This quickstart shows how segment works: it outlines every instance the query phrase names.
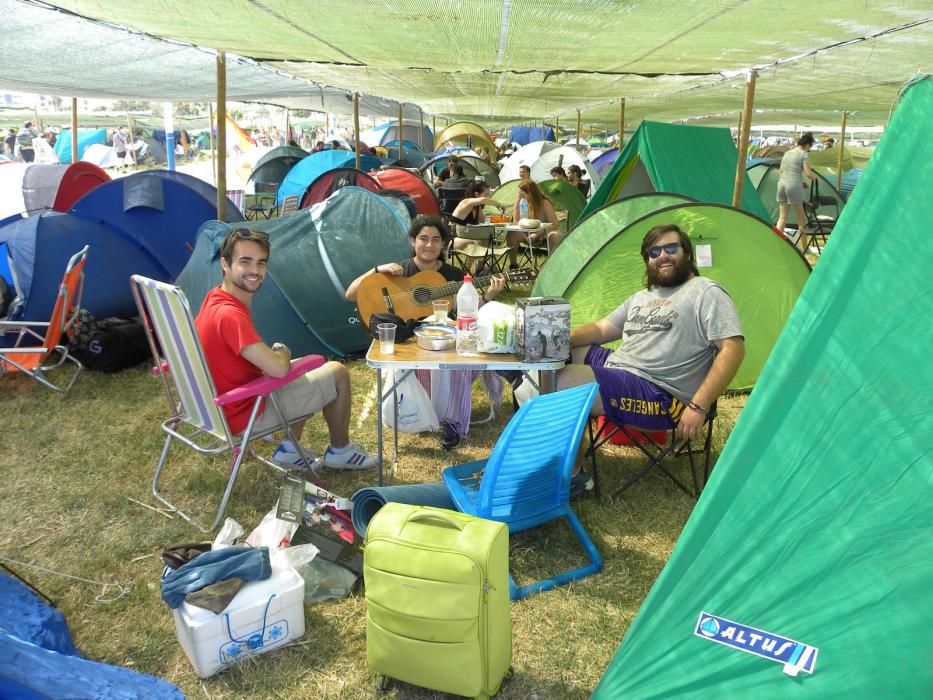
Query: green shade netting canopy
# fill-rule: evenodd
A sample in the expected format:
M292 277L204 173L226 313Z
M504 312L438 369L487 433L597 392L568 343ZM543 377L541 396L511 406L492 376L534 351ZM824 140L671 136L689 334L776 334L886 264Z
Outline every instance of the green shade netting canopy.
M594 694L597 700L620 698L754 698L758 700L924 698L933 690L933 664L928 653L933 625L933 414L928 405L933 392L930 350L933 346L933 282L926 263L933 254L933 238L927 234L933 211L928 174L915 165L933 162L933 143L928 134L933 117L933 80L927 79L908 88L832 236L669 559L637 615ZM812 675L785 676L779 664L714 643L693 634L701 610L816 646L820 652Z
M591 197L583 216L608 202L624 197L651 191L660 191L684 194L700 201L731 204L738 154L729 129L678 125L644 121L632 136L596 191ZM746 177L741 200L743 209L764 219L769 215L756 191Z
M533 290L534 295L550 294L566 284L562 295L571 303L571 324L574 328L603 318L644 285L644 265L640 252L641 242L647 232L656 225L674 223L688 234L700 260L700 245L709 246L712 266L698 265L700 274L721 283L737 305L745 334L746 358L728 389L747 390L753 387L809 275L810 266L789 242L774 232L765 222L742 211L723 205L687 202L673 205L642 217L610 236L604 235L614 227L603 228L605 243L588 258L578 257L586 262L557 283L539 279ZM574 252L581 249L574 243L601 222L590 217L574 230L556 252L560 254L566 245ZM545 272L555 261L549 261L544 267Z
M758 163L750 166L747 170L748 177L758 192L763 204L768 211L769 215L768 221L773 224L777 222L779 214L779 208L776 198L779 176L779 162L775 163ZM845 201L841 195L829 181L817 171L819 179L818 189L820 197L832 198L834 203L821 204L817 209L817 216L828 217L836 221L845 205ZM797 224L796 212L792 206L788 208L787 224ZM813 186L809 184L807 198L813 190Z

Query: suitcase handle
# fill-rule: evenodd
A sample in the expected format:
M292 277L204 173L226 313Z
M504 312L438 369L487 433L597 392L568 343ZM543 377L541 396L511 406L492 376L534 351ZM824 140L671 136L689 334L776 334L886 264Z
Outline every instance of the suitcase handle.
M411 514L408 519L409 522L431 520L438 521L451 526L458 530L464 530L465 523L454 517L453 514L449 514L440 508L436 510L420 510Z

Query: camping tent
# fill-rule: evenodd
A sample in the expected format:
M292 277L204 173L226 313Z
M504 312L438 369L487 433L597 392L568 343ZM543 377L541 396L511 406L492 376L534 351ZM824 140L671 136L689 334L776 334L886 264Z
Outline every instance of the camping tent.
M277 197L277 204L281 206L286 196L297 195L299 199L303 197L309 185L320 175L329 170L339 167L355 167L355 153L340 149L331 149L310 154L292 167L278 188ZM360 169L364 171L378 169L381 164L380 160L372 156L362 155L360 159Z
M565 231L572 229L576 224L586 204L586 199L577 187L566 180L547 179L537 183L542 192L551 200L555 210L562 210L567 212L567 222L560 227Z
M551 179L550 170L554 167L559 165L565 169L574 164L579 166L591 182L590 193L594 192L601 182L602 177L592 163L574 148L547 141L538 141L521 147L505 160L500 171L500 178L503 182L519 177L519 169L521 165L528 165L531 170L531 178L536 181Z
M65 165L12 163L0 170L0 192L4 193L0 201L0 219L16 214L30 215L44 210L53 208L58 211L66 211L74 201L84 193L105 182L110 181L110 177L102 169L89 163L79 161L77 164Z
M208 199L180 178L168 177L153 171L143 171L110 182L93 189L77 201L70 212L76 216L96 222L127 236L150 253L166 272L159 278L171 282L183 269L194 247L197 231L201 224L217 217L216 202Z
M618 158L620 153L619 147L613 147L604 151L592 159L593 164L601 175L605 175Z
M675 223L686 232L695 246L706 245L712 265L699 264L701 249L696 250L700 274L721 283L736 303L746 336L746 357L729 389L746 390L752 388L809 275L810 266L794 247L763 221L741 210L718 204L688 202L675 204L638 218L620 229L606 217L591 216L574 229L544 268L548 276L535 282L534 295L560 295L571 302L573 327L598 320L620 305L626 298L643 287L644 264L640 252L642 238L654 225Z
M11 316L12 320L28 320L47 321L51 314L65 268L70 258L86 245L90 246L85 272L84 291L81 306L98 317L136 315L136 309L128 282L130 274L139 274L163 280L169 279L168 273L156 258L131 238L97 220L86 220L71 214L47 211L28 218L9 218L0 223L0 249L5 244L13 262L13 276L20 301Z
M85 153L88 147L94 144L99 144L106 145L107 139L106 129L84 129L78 128L78 146L79 160L84 158ZM72 140L71 129L63 129L55 141L54 150L60 162L64 164L68 164L72 162Z
M281 218L253 222L250 227L269 233L272 248L265 283L253 300L252 313L258 331L266 340L285 342L296 356L312 353L341 356L364 349L370 344L355 307L344 298L345 289L356 277L380 263L405 259L411 250L407 236L408 216L403 203L356 187L343 187L323 202ZM230 226L209 221L199 232L194 254L178 280L196 314L208 290L220 282L219 248Z
M440 216L439 204L433 190L421 178L402 168L394 167L389 167L378 171L374 171L369 174L380 184L381 188L403 192L413 201L418 214Z
M770 214L769 221L773 224L777 222L779 209L776 199L777 188L780 175L779 168L780 161L772 159L757 159L748 163L747 172L749 179L758 192L763 204ZM836 204L822 204L817 210L818 216L827 216L833 219L837 219L845 204L843 197L825 177L817 171L819 193L820 197L831 197ZM787 220L789 224L797 224L795 209L790 206ZM805 184L811 182L805 179Z
M101 168L117 167L121 165L112 146L108 146L104 144L97 143L91 144L84 150L81 160L95 165Z
M353 186L375 192L381 189L380 184L371 176L352 167L338 167L327 171L319 175L308 187L300 203L300 208L304 209L312 205L323 201L340 188L348 186Z
M434 157L434 153L421 150L420 148L408 141L403 141L401 158L397 141L393 141L385 146L386 150L386 160L389 165L410 168L421 168L423 165Z
M412 120L403 120L401 140L411 143L413 147L422 150L433 150L434 136L429 127ZM398 120L386 122L360 134L360 141L371 147L380 146L389 146L391 142L397 142L399 139ZM406 142L405 148L409 147Z
M199 194L207 201L216 205L217 197L217 190L215 186L190 174L177 171L156 169L145 171L145 175L159 177L165 179L172 180L193 190ZM228 196L226 207L226 222L240 222L245 220L243 214Z
M933 344L933 282L923 261L933 254L933 239L925 233L933 214L928 175L915 164L933 162L933 144L928 133L933 114L933 80L927 78L906 89L859 187L853 194L829 242L666 565L645 600L595 692L593 698L753 698L761 700L808 698L926 698L933 688L933 666L927 653L933 619L933 503L933 417L925 397L933 396L929 351ZM774 647L776 634L819 649L811 674L785 675L776 660L787 661L792 652L802 660L799 646ZM768 640L739 633L735 625L719 625L703 611L772 633ZM921 264L905 264L906 251ZM758 651L765 659L736 649Z
M69 697L150 698L154 700L183 700L184 696L176 687L163 680L127 669L82 658L75 646L63 614L44 601L26 585L10 576L0 573L0 597L4 602L0 615L0 697L26 700Z
M518 126L511 126L509 140L520 145L525 145L533 142L542 141L555 141L555 137L553 128L549 126L536 127Z
M248 179L255 183L257 191L274 192L283 181L291 168L310 154L303 149L291 146L282 146L271 149L258 159Z
M501 184L501 179L497 170L486 160L476 155L458 155L457 160L463 167L465 177L471 180L481 176L493 190ZM431 182L443 170L448 167L451 156L450 154L442 153L423 164L420 169L424 177Z
M467 146L479 155L481 149L485 150L487 158L495 159L496 148L488 131L476 123L467 121L459 121L449 125L435 136L434 149L437 152L445 148L448 141L455 146Z
M589 201L583 216L610 201L645 192L662 191L684 194L701 201L726 204L731 204L738 154L729 129L709 127L678 125L644 121L626 144L622 152ZM742 209L767 220L768 213L756 191L746 177L742 197Z

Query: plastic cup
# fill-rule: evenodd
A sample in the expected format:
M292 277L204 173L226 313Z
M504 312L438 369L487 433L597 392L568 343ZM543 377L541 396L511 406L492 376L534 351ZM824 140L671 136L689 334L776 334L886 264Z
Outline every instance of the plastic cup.
M380 352L383 354L394 354L394 349L396 326L394 323L386 323L382 324L378 324L377 328L380 345Z
M448 319L449 304L449 300L437 300L432 302L433 312L433 322L437 324L446 324Z

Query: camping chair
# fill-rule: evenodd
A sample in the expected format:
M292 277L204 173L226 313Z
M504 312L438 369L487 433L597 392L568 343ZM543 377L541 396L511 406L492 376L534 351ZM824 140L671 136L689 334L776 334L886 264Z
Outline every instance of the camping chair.
M681 442L676 441L673 429L660 434L647 431L633 425L618 425L605 419L592 419L588 425L589 439L589 446L586 452L591 461L595 496L600 497L600 486L597 468L597 450L618 436L624 436L624 444L630 444L638 448L648 459L647 464L632 477L610 495L610 500L615 498L656 467L669 477L677 487L693 498L697 498L709 477L713 428L717 412L716 402L714 402L707 413L704 424L706 432L701 450L695 447L689 441ZM674 459L686 457L689 462L693 484L692 492L663 462L669 458ZM697 466L694 458L701 455L703 459L702 481L698 481ZM598 425L594 432L594 424Z
M505 273L507 268L505 261L510 249L506 246L498 246L497 241L496 227L490 224L470 226L456 225L455 235L459 238L477 242L468 244L464 249L457 250L451 246L450 253L451 263L457 266L466 274L472 274L470 268L474 262L477 273L494 274Z
M226 196L236 207L239 212L243 215L244 209L244 205L245 191L242 189L235 189L231 190L226 190Z
M307 467L312 464L286 420L272 392L324 363L324 358L317 355L304 357L293 362L291 371L282 378L262 377L218 396L207 365L186 297L180 288L135 274L131 279L131 285L156 363L155 371L162 379L171 414L162 424L166 438L152 482L152 492L156 499L204 532L211 532L219 524L232 491L243 458L250 441L262 438L282 429L296 446ZM229 452L232 457L228 479L214 520L208 528L201 527L193 518L162 496L158 491L159 480L174 441L180 442L202 455L214 456ZM240 437L233 435L222 410L224 404L253 398L252 411L246 428ZM266 430L253 431L261 407L267 398L280 423ZM281 467L250 450L255 458L282 472ZM291 420L297 423L309 416L301 416Z
M279 217L299 210L300 199L298 195L287 195L284 199L279 211Z
M819 194L819 184L818 180L812 180L810 188L810 199L802 204L807 218L805 232L809 234L804 251L814 246L820 255L825 246L829 235L832 231L840 213L837 200L833 197ZM835 216L827 216L819 213L820 208L830 206L835 207Z
M69 259L49 322L25 321L0 321L0 334L12 331L18 334L13 346L0 348L0 374L20 372L34 379L41 384L63 394L67 393L76 381L82 369L81 363L69 354L67 347L59 344L63 336L75 326L83 289L85 267L89 246L85 247ZM46 373L63 365L67 361L74 363L76 367L69 381L61 387L47 378ZM41 341L41 345L23 345L23 341L32 342ZM59 358L47 364L57 352ZM44 335L40 333L39 329L44 329Z
M440 213L449 224L449 218L453 213L457 206L465 198L466 188L458 188L446 187L440 186L437 190Z
M513 601L597 573L602 569L602 560L595 546L570 506L569 500L572 469L597 385L590 384L536 397L526 401L508 423L488 459L447 467L443 472L443 480L457 508L472 515L508 524L510 532L519 532L562 517L566 518L587 556L589 564L518 588L510 575L510 596Z
M535 239L530 238L519 242L518 249L517 263L519 267L526 267L534 270L539 271L544 262L539 262L539 255L546 262L549 251L547 237L552 229L552 225L546 225L544 229L538 233Z

